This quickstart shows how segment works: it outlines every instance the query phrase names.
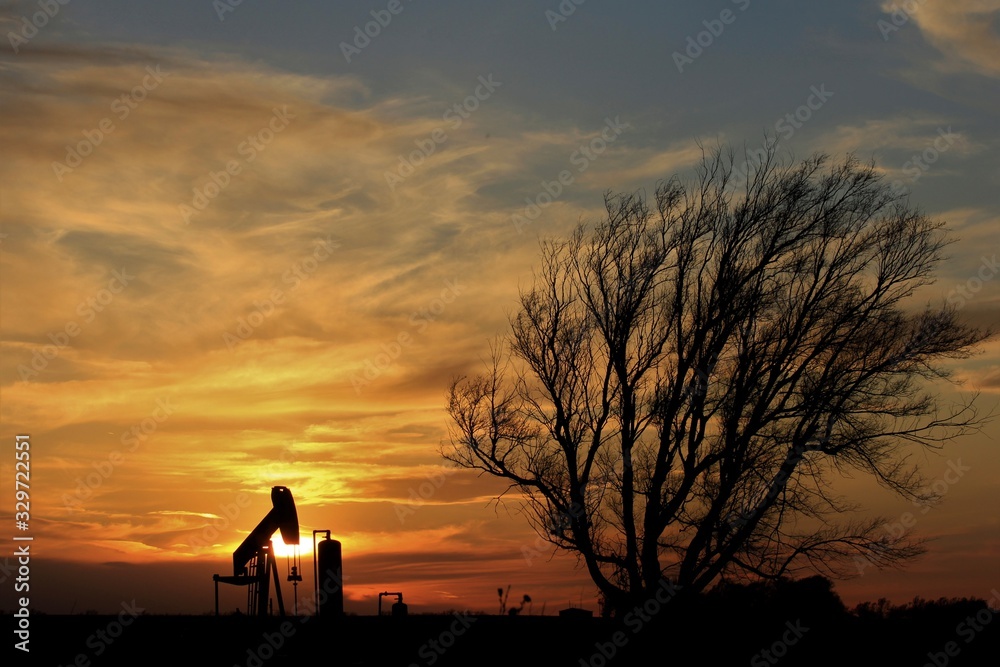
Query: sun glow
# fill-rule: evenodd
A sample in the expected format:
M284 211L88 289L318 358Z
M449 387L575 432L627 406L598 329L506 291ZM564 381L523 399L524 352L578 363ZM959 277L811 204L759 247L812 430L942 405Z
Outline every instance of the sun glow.
M285 543L280 534L276 533L272 541L275 556L281 559L292 557L297 554L303 558L307 557L311 558L312 550L311 542L307 539L301 539L299 545L290 545Z

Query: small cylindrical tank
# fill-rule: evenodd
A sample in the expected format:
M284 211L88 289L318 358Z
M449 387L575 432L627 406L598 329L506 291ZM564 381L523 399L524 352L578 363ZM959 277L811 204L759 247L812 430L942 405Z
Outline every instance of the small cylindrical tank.
M408 608L406 604L402 602L401 595L399 601L393 604L391 608L391 615L394 617L403 617L407 616Z
M342 549L341 542L327 538L319 542L317 548L318 575L320 586L319 603L319 616L324 617L331 617L342 616L344 612Z

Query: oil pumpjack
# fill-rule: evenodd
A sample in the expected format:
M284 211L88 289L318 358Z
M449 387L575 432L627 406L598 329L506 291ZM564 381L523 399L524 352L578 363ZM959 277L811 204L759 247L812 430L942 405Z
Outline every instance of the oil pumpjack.
M214 574L216 617L219 613L218 583L248 586L248 616L268 616L269 584L272 575L280 616L285 615L273 545L271 538L276 531L280 531L281 537L285 544L293 547L294 553L289 564L288 581L294 582L295 587L302 579L300 558L298 553L299 537L299 526L296 508L290 490L283 486L274 486L271 491L272 509L233 553L233 576Z

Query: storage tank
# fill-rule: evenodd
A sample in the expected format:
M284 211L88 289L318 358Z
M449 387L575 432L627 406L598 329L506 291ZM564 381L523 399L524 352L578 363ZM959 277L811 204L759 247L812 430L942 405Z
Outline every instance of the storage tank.
M344 614L342 551L342 543L328 537L318 542L317 553L319 584L321 592L319 599L319 616L324 617L338 617Z
M394 617L406 617L408 612L408 606L402 602L402 597L401 594L399 600L392 605L391 610L391 615Z

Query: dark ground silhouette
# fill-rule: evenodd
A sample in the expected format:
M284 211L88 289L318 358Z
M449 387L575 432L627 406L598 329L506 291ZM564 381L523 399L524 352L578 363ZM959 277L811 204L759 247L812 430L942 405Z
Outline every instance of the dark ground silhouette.
M185 616L138 616L125 628L116 616L32 616L31 658L17 651L16 664L61 665L156 665L179 664L259 667L316 661L320 664L408 666L453 665L514 665L575 666L696 664L715 665L902 665L995 665L1000 645L1000 593L989 602L981 599L919 600L894 607L883 600L847 610L824 579L815 577L795 582L744 586L723 586L692 600L659 602L652 599L618 619L477 615L461 612L403 617L348 616L328 620L307 617Z

